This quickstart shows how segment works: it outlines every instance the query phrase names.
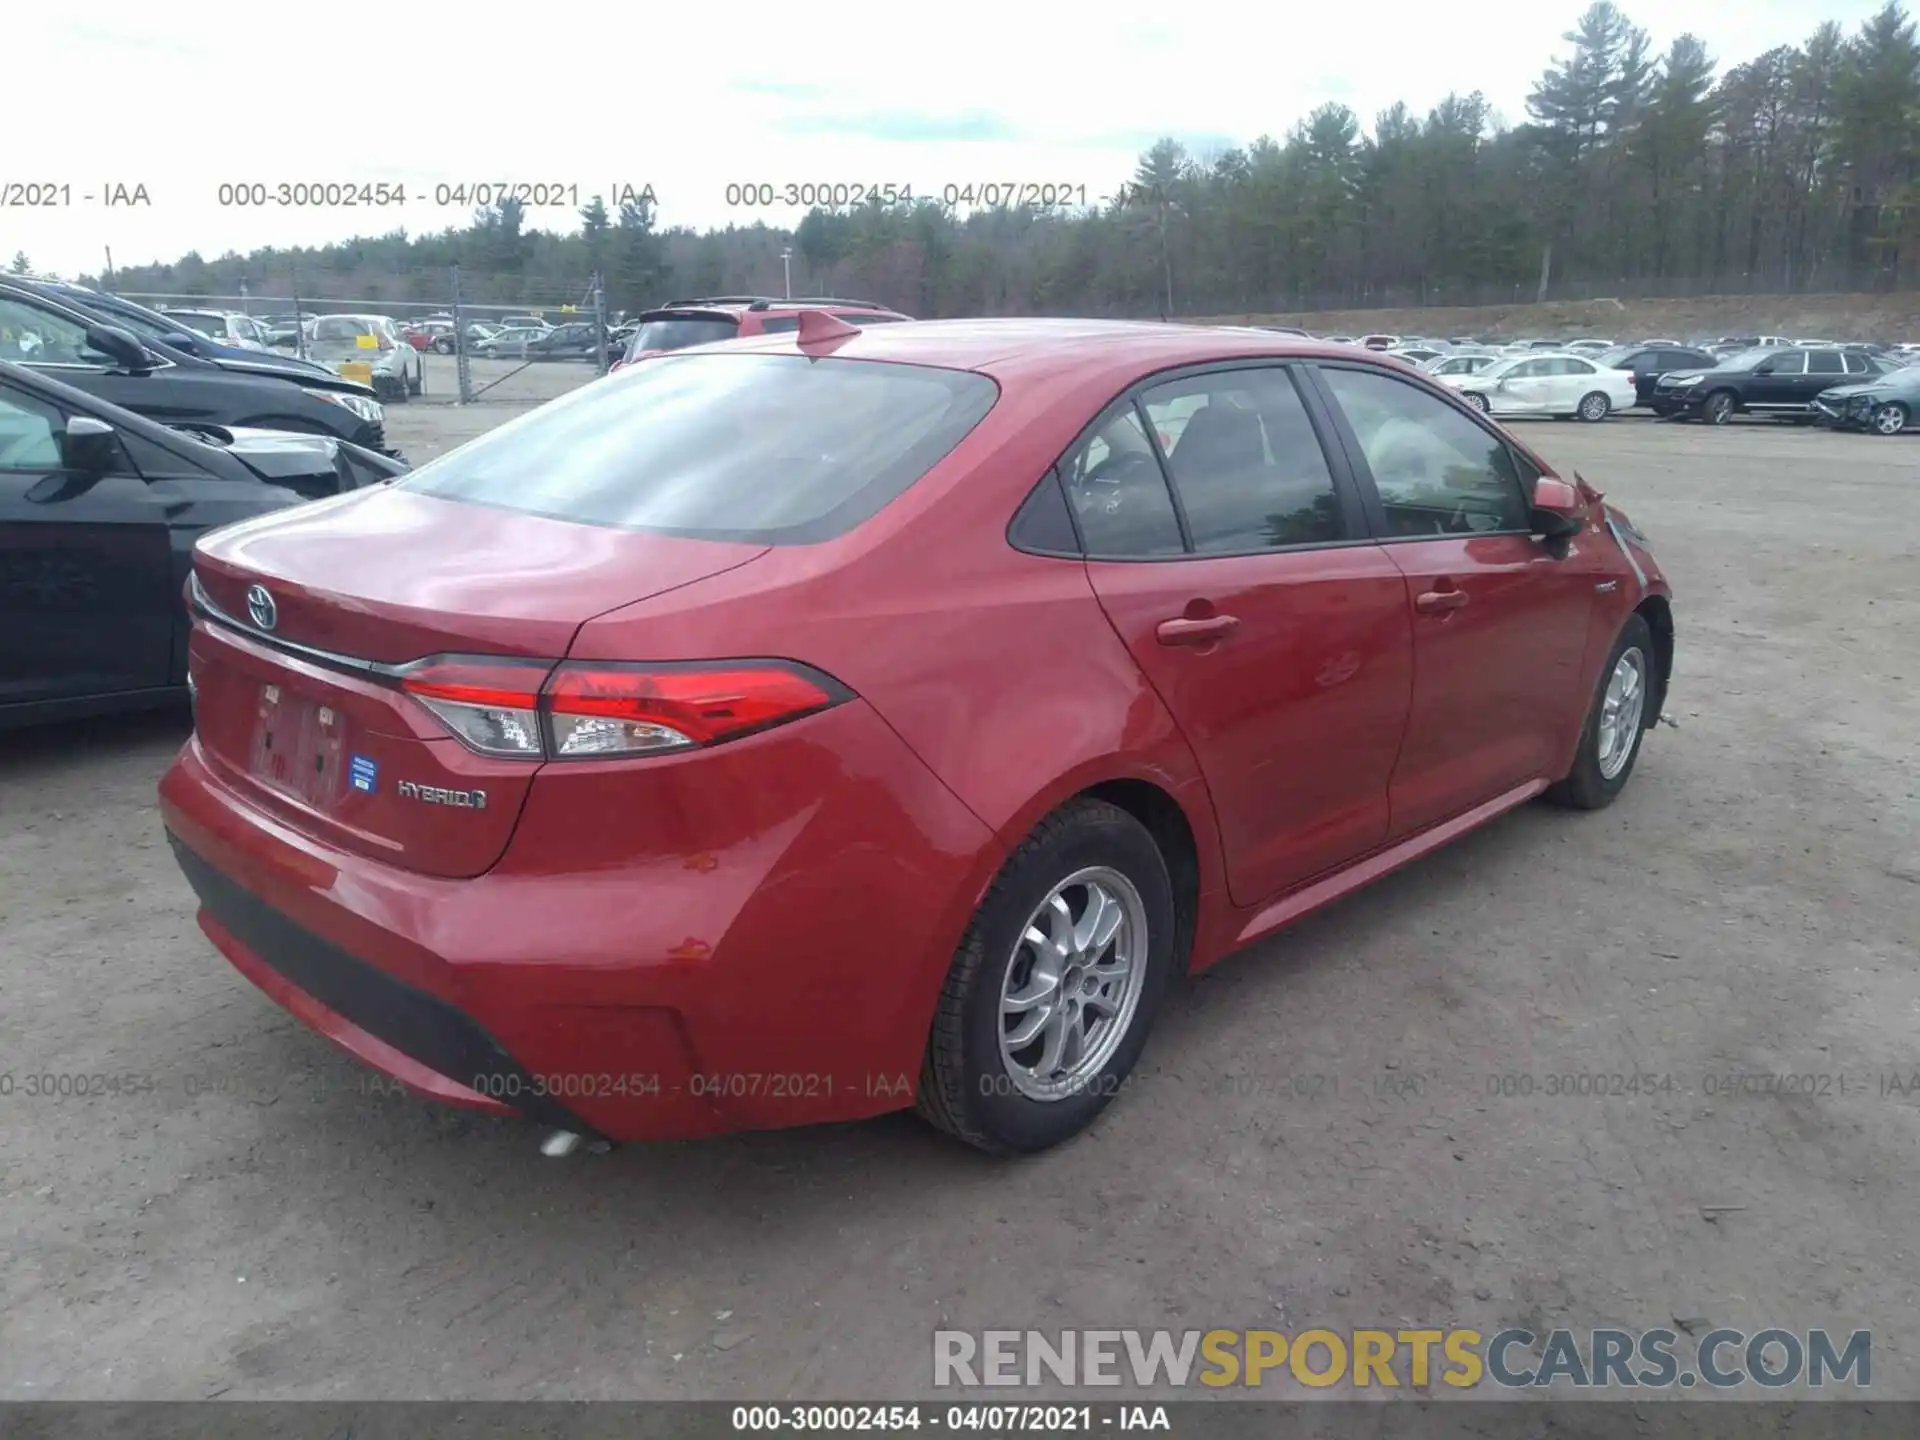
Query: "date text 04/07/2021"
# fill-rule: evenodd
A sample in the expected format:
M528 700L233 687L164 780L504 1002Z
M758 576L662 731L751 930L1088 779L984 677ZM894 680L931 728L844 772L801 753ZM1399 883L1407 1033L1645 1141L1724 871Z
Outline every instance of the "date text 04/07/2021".
M1173 1427L1165 1406L1148 1404L1074 1405L1027 1403L944 1404L923 1402L902 1404L739 1405L732 1408L731 1427L737 1433L838 1433L929 1430L1002 1435L1012 1433L1057 1434L1103 1431L1171 1431Z

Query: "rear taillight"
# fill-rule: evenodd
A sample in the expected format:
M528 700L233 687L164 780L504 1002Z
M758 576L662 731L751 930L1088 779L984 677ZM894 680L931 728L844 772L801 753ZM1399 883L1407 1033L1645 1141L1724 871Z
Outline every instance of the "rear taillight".
M484 755L538 759L543 756L539 710L540 687L555 667L552 661L521 661L481 657L444 656L428 659L411 666L399 677L402 688L417 699L468 747Z
M849 698L851 693L829 677L799 664L781 661L641 664L507 660L489 657L445 656L418 662L400 676L400 683L469 748L489 756L535 759L561 759L636 756L715 745L818 712Z

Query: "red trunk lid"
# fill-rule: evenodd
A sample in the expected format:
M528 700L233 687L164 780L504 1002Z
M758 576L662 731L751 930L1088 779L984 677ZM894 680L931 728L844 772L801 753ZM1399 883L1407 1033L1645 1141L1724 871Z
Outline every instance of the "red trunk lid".
M225 617L196 622L191 650L199 743L222 775L278 821L333 845L423 873L459 878L483 874L503 853L539 761L483 756L468 748L383 670L438 654L564 658L579 626L593 616L750 562L766 549L575 523L382 487L245 522L205 537L196 553L195 580L207 603ZM272 626L250 612L249 592L258 585L272 601Z

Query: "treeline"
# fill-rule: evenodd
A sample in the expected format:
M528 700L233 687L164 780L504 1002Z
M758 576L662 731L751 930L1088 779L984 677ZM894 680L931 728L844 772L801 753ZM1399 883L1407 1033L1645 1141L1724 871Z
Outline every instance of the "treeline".
M930 201L809 214L792 232L759 225L708 232L657 228L651 204L586 208L576 233L532 231L514 206L480 212L470 228L425 236L389 235L300 251L269 250L125 270L113 278L121 290L190 294L288 294L296 279L302 296L444 303L457 264L467 302L552 305L581 302L590 274L603 274L611 308L633 310L675 296L723 292L782 293L782 249L791 246L794 291L872 297L921 316L1006 313L1225 314L1626 295L1889 290L1920 285L1920 43L1903 5L1891 3L1851 34L1829 21L1805 40L1722 68L1696 37L1683 34L1661 53L1617 5L1604 0L1588 9L1530 91L1525 124L1501 125L1483 94L1450 95L1422 117L1398 103L1367 126L1345 106L1323 105L1285 134L1219 153L1193 154L1165 139L1146 152L1124 197L1097 210L956 212Z

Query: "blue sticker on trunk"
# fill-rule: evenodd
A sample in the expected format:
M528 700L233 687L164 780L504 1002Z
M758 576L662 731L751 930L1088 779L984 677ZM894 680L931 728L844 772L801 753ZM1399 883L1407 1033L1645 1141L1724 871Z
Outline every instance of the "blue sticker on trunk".
M358 755L350 756L349 781L352 788L365 793L374 792L377 775L377 762L367 757Z

